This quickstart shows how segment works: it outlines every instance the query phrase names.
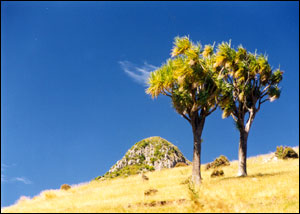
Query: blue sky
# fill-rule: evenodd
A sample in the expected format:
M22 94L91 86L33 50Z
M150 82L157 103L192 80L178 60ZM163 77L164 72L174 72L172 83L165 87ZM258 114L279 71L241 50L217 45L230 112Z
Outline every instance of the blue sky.
M294 2L1 2L1 207L11 205L22 195L32 197L46 189L58 189L62 183L75 184L89 181L96 176L104 174L135 143L146 137L160 136L174 143L188 159L192 160L192 131L190 125L172 109L170 101L166 96L153 100L145 92L145 79L149 72L160 66L170 55L174 37L188 35L194 41L200 41L203 45L232 40L232 44L236 47L241 44L249 51L269 54L269 63L276 69L279 65L285 73L281 86L282 90L281 99L271 103L264 103L252 126L248 142L248 155L252 156L273 151L280 145L297 146L299 141L299 2ZM239 134L235 129L231 118L221 119L221 111L218 110L206 119L203 136L202 162L207 163L223 153L231 160L237 160Z

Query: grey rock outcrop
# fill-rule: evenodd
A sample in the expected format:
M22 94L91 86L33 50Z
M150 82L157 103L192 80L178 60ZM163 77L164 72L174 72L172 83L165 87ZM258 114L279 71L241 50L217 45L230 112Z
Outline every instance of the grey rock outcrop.
M147 171L160 170L164 168L171 168L175 166L178 162L182 162L188 165L190 163L183 155L177 147L168 141L160 137L150 137L140 141L133 146L126 152L125 156L114 165L110 169L104 176L110 175L114 174L113 178L114 177L124 174L135 174Z

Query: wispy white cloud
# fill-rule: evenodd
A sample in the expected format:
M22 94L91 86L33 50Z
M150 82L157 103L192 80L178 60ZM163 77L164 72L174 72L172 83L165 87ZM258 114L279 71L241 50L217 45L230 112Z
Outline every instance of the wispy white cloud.
M31 183L33 182L28 179L24 177L15 177L11 179L12 182L17 181L17 182L21 182L25 184L33 184Z
M151 72L157 69L158 67L155 66L147 63L148 62L144 62L144 65L139 67L128 61L119 61L120 64L124 72L136 82L145 86L149 83L147 83L149 76L150 72Z
M9 165L2 163L1 164L1 183L8 183L17 182L21 182L25 184L32 184L32 180L31 182L28 178L21 176L23 177L17 177L9 178L3 173L7 170L6 169L17 165L15 164Z

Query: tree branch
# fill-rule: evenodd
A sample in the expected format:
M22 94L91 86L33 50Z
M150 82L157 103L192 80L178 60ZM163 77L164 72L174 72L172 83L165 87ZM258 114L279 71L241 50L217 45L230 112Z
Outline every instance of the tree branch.
M248 133L249 133L249 131L253 122L254 118L256 113L254 109L251 109L250 113L249 111L249 116L246 123L245 131Z
M232 113L231 114L232 118L237 122L238 120L236 116Z
M172 89L171 92L168 88L164 89L169 93L172 94Z
M191 121L185 114L181 113L182 116L190 123L191 123Z
M243 102L243 104L249 112L251 109L251 107L248 107L246 103L247 103L247 102L246 98ZM251 98L253 103L252 106L254 103L254 98L252 94ZM254 104L254 106L255 106L255 105Z
M266 92L259 97L261 99L267 95L269 94Z
M247 79L244 84L244 88L246 86L250 78L249 77L249 70L247 73L248 76Z
M271 99L267 98L264 100L259 102L259 104L261 104Z
M165 90L165 88L162 92L162 94L167 96L171 98L172 98L172 96L170 92L168 91L170 94L168 94Z
M271 99L269 98L264 99L266 100L261 101L263 97L267 95L266 93L265 95L264 95L259 98L259 102L258 107L256 110L256 112L260 110L260 108L261 104L262 104L267 101Z
M211 114L212 112L216 110L217 106L216 104L213 108L214 109L212 109L205 115L207 116Z
M270 84L268 85L262 90L261 94L262 94L272 85Z

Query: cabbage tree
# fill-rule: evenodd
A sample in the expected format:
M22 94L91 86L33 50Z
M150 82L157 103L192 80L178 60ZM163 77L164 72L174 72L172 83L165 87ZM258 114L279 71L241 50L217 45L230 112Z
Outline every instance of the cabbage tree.
M218 89L214 80L213 79L214 72L213 71L213 47L210 45L206 45L203 51L199 43L195 44L190 41L188 37L175 37L174 46L171 53L171 58L166 61L162 66L150 74L149 81L148 80L149 86L146 92L154 98L161 94L170 97L174 108L178 114L179 114L191 124L193 133L193 158L192 179L194 183L199 184L201 183L201 139L206 117L210 115L217 107Z
M255 118L263 103L269 101L271 102L279 98L281 91L278 85L281 81L283 72L279 69L274 71L269 64L267 56L261 54L251 53L241 46L236 49L232 48L230 43L222 42L218 47L215 58L214 68L216 73L218 73L217 84L222 91L219 105L223 111L222 117L225 118L231 115L235 122L236 126L240 133L239 146L239 161L238 176L247 176L247 167L246 163L247 157L247 143L249 132Z

